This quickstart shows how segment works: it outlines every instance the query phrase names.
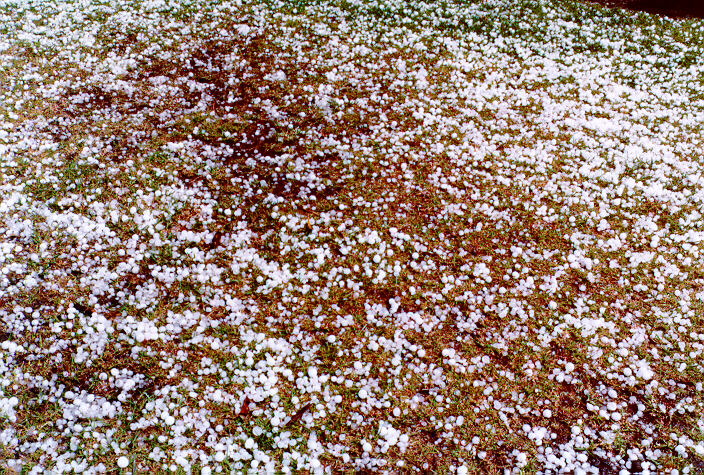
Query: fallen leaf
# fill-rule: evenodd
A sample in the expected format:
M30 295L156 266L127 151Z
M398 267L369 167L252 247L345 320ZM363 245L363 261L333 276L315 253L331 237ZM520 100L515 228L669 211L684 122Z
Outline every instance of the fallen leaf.
M283 427L287 427L295 423L302 418L303 415L311 408L312 404L313 403L307 403L296 412L291 418Z

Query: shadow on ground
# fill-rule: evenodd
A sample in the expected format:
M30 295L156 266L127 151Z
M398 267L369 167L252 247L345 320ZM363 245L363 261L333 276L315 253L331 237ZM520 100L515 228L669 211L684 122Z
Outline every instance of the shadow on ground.
M608 6L625 8L637 11L643 11L675 17L691 17L704 18L704 3L700 0L587 0L595 3L599 3Z

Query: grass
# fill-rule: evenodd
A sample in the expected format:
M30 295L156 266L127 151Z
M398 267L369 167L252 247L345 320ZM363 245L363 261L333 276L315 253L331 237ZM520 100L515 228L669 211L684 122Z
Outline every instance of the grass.
M102 2L0 3L0 140L0 355L0 471L32 473L68 471L275 472L304 471L582 473L697 471L704 466L702 332L701 205L702 23L571 2L351 2L333 0L308 2Z

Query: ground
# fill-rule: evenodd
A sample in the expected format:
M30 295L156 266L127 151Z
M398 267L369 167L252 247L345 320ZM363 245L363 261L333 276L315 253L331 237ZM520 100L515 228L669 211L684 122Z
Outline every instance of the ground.
M0 461L8 473L110 472L243 473L305 472L570 473L694 473L704 468L704 330L704 156L704 23L568 1L536 0L438 2L221 0L0 1Z

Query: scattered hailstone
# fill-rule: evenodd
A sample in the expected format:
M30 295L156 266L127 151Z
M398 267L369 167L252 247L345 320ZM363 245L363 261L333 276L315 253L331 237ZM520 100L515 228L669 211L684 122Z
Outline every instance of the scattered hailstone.
M252 28L245 24L240 24L235 26L236 31L241 35L244 36L248 35L250 33L251 29Z
M80 41L84 46L90 47L94 46L96 40L95 36L89 33L85 33L82 37Z
M650 367L647 362L641 362L638 369L636 374L637 376L646 380L649 380L653 378L654 374L653 370Z
M265 79L270 81L277 82L281 82L285 81L287 77L286 76L285 72L281 70L265 75Z
M516 465L519 469L527 465L527 455L521 451L515 450L513 452L514 456L515 454Z
M166 412L165 411L162 415L162 418L164 422L167 426L170 426L174 424L175 422L175 418Z
M395 429L392 425L385 421L380 421L378 431L379 436L384 439L384 443L388 446L393 446L397 444L399 440L401 433L399 430Z
M488 283L492 281L490 274L490 270L485 263L481 262L476 264L473 270L473 274L477 279L482 280Z
M19 403L18 397L14 397L0 399L0 416L7 417L10 421L14 423L17 419L16 415L15 408Z
M129 461L127 457L123 456L122 456L118 458L117 463L118 467L122 468L126 468L129 464Z

